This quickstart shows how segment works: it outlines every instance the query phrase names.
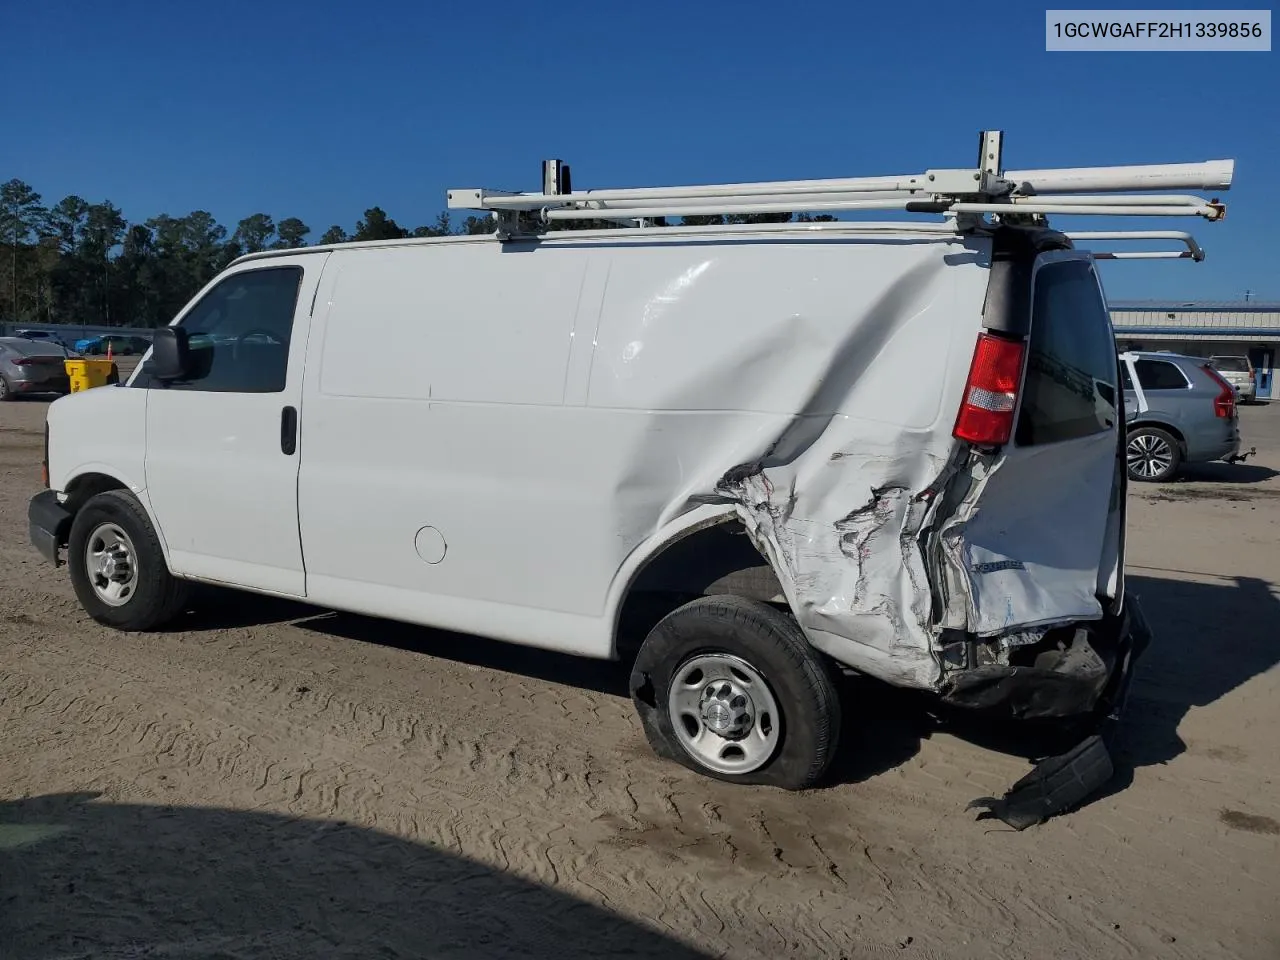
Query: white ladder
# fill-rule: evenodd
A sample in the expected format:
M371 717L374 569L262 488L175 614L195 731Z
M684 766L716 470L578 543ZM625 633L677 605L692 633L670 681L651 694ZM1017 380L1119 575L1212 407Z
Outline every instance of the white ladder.
M1216 192L1230 189L1234 171L1234 159L1186 163L1002 171L1002 131L982 131L977 167L966 169L931 169L919 174L862 178L825 179L572 191L568 165L558 160L543 161L543 192L523 193L477 188L460 188L447 191L448 208L490 211L497 220L500 238L535 232L558 220L603 219L642 226L658 217L882 211L945 215L959 232L993 225L983 218L990 216L1003 223L1044 222L1047 215L1152 216L1197 216L1213 222L1225 217L1225 206L1216 199L1164 191L1206 190ZM1107 232L1071 234L1081 240L1177 240L1187 250L1098 254L1110 258L1203 257L1203 252L1188 234L1165 231ZM842 223L843 228L857 229L857 223Z

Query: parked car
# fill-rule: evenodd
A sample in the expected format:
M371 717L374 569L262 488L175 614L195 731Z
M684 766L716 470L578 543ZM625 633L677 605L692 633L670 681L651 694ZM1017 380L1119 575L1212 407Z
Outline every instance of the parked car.
M36 341L53 343L65 349L66 345L64 340L54 332L45 330L24 328L15 330L13 335L17 337L29 340Z
M61 344L16 336L12 337L0 337L0 401L12 400L20 396L47 394L67 394L70 390L70 381L65 366L67 351Z
M1127 430L1127 459L1129 478L1145 482L1165 482L1177 475L1183 464L1236 459L1241 445L1235 389L1206 359L1165 352L1129 351L1120 355Z
M76 351L87 356L105 355L110 347L112 355L127 356L144 353L150 348L151 342L143 336L111 334L84 338L76 341L74 346Z
M1249 358L1244 355L1233 355L1229 356L1214 356L1209 358L1210 365L1235 387L1241 403L1250 403L1256 399L1256 380L1255 371Z

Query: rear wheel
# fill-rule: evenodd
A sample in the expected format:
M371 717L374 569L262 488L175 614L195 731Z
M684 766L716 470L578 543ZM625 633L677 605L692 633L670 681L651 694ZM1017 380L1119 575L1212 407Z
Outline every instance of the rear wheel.
M631 694L654 752L700 773L725 781L769 785L795 790L811 787L821 779L835 754L840 726L840 702L828 664L810 645L794 619L769 605L732 596L699 598L677 609L657 624L641 646L631 677Z
M1181 453L1177 440L1168 432L1162 429L1148 426L1135 428L1128 433L1126 453L1128 475L1133 481L1148 482L1163 482L1175 475L1181 463Z
M112 490L93 497L75 514L69 537L68 559L73 587L82 606L94 621L126 631L148 631L164 625L182 611L188 595L188 584L170 575L158 537L142 505L128 491Z
M0 375L0 402L6 401L10 401L14 399L14 394L6 380Z

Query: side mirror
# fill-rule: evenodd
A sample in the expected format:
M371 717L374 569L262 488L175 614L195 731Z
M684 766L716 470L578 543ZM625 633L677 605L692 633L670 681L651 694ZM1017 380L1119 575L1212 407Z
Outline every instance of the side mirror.
M155 334L152 346L152 354L148 367L151 375L160 381L172 381L184 379L189 374L191 363L188 333L183 327L160 327Z

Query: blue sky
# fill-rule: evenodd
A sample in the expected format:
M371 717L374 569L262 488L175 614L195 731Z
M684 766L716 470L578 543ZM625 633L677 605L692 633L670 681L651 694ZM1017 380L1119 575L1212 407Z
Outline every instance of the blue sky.
M556 155L571 162L578 188L901 173L972 164L979 128L1006 130L1005 161L1012 168L1237 159L1236 180L1224 223L1143 220L1122 227L1192 229L1209 252L1206 263L1121 262L1102 267L1110 296L1229 299L1251 290L1255 299L1280 300L1280 258L1275 240L1280 149L1280 53L1045 53L1044 5L944 3L531 3L314 2L225 0L217 4L0 0L0 53L11 93L0 148L0 179L24 178L51 204L68 193L115 202L131 221L207 208L228 228L253 211L302 218L317 236L332 223L350 229L368 206L379 205L404 226L432 222L450 185L536 189L540 159ZM1058 224L1099 230L1116 225L1094 222Z

